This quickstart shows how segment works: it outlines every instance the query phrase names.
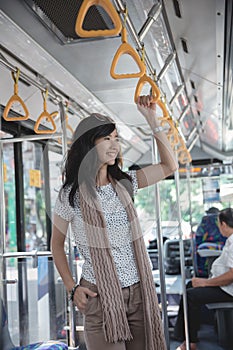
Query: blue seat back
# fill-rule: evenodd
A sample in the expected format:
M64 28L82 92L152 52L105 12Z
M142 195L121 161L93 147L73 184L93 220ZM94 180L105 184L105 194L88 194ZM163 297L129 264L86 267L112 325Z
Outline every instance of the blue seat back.
M208 277L208 266L207 259L198 255L197 250L200 245L203 247L204 242L205 244L205 248L221 250L225 244L226 238L221 235L218 225L218 214L210 214L212 215L207 215L203 217L201 222L198 227L196 232L194 235L194 249L195 271L197 276L202 277Z
M68 350L68 346L64 343L57 341L49 341L47 342L42 342L31 344L26 346L16 347L13 349L18 350Z

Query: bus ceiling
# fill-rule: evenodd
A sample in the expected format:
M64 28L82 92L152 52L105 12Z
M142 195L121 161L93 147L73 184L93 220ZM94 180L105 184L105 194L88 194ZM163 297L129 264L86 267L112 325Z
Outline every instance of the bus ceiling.
M232 68L233 63L232 2L219 0L198 0L194 1L168 0L155 1L149 0L142 1L138 0L130 1L113 0L112 3L127 31L129 44L137 51L147 68L147 74L155 81L162 93L163 98L174 121L178 127L194 160L212 158L222 161L233 162L233 122L232 103L233 99ZM4 63L9 62L26 74L38 80L41 84L50 85L54 91L71 101L74 109L82 117L93 111L112 115L120 125L121 132L127 136L123 151L129 160L127 165L147 163L151 156L151 140L147 126L134 104L134 95L138 79L113 79L110 74L110 70L113 58L121 43L121 37L119 33L103 37L80 37L75 29L78 15L83 1L43 0L14 0L8 1L0 0L0 64L1 83L5 88L1 90L1 105L6 105L12 89L9 72L4 68ZM114 26L114 21L103 6L108 1L98 1L99 5L90 6L82 23L86 30L111 30ZM35 118L41 108L41 100L37 98L38 106L32 96L37 94L30 84L21 84L22 99L31 104L31 118ZM120 57L118 69L118 73L128 73L136 69L131 57ZM149 93L144 86L143 93Z

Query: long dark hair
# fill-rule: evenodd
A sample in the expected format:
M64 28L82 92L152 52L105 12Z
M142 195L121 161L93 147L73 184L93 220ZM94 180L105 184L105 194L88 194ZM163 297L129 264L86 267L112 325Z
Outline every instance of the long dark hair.
M230 227L233 228L233 209L231 208L228 208L221 210L219 214L219 220L221 223L224 222Z
M96 197L96 178L98 167L98 156L95 147L95 141L99 138L110 135L116 128L115 122L110 118L96 113L94 113L80 121L74 133L72 144L68 152L63 173L63 184L62 188L64 189L69 186L71 186L71 190L69 194L69 202L72 207L74 207L74 197L80 185L84 182L87 186L88 190L92 196ZM114 165L109 165L107 169L108 175L117 180L127 180L122 182L132 198L133 194L132 180L130 176L121 170L122 161L120 153L118 155Z

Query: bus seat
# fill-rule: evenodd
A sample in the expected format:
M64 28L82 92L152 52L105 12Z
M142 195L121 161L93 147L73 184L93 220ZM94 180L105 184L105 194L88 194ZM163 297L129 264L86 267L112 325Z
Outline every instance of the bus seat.
M217 329L219 344L224 347L225 347L230 350L233 346L233 335L232 331L233 315L233 299L232 297L232 302L226 302L212 303L206 304L207 308L215 311L217 324Z
M164 261L165 273L168 274L180 274L180 245L179 240L176 239L172 240L169 239L165 241L164 246ZM191 245L191 240L189 239L185 239L183 240L184 250L185 266L190 268L191 265L192 267Z
M218 214L208 214L203 217L202 220L193 236L194 244L193 243L194 249L194 268L196 276L201 277L208 277L209 270L208 259L207 257L204 257L198 254L198 250L207 249L218 250L222 250L226 240L226 238L222 236L219 230L217 222Z

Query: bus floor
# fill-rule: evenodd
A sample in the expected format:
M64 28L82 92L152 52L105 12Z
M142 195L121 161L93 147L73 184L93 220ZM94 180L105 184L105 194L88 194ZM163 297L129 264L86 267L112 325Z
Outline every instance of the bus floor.
M216 332L214 331L214 327L210 325L202 325L202 326L199 332L199 341L197 344L197 350L227 350L218 344L218 340ZM170 339L169 349L167 350L176 350L176 349L180 344L180 342ZM87 350L84 342L80 342L79 350Z
M218 342L218 338L214 325L210 324L202 324L198 334L199 340L197 344L197 350L233 350L233 346L232 349L226 348L221 347ZM170 337L169 342L169 349L167 350L175 350L179 346L181 342L179 341L174 340L172 336L173 332L173 328L169 326ZM78 338L80 343L79 350L87 350L85 344L83 336L83 332L78 332L79 334ZM173 321L175 320L174 318Z
M226 348L221 347L218 342L218 337L215 330L213 325L202 324L198 334L199 340L197 344L197 350L226 350ZM171 338L170 341L170 350L175 350L179 346L181 342L176 341Z
M165 274L165 278L167 303L167 310L169 327L170 339L170 350L174 350L180 345L181 341L176 341L172 338L173 330L178 312L180 297L182 294L182 279L181 275L171 274ZM197 350L226 350L218 344L218 336L216 332L216 328L214 325L214 314L213 310L209 310L205 307L203 307L202 314L202 318L203 322L200 329L198 333L199 341L197 345ZM161 292L159 270L153 270L153 276L156 287L159 302L160 304L160 296ZM190 280L191 276L186 279L186 283ZM233 348L229 350L233 350Z
M168 350L175 350L179 346L181 342L172 339L173 327L175 323L179 305L180 297L182 293L182 280L181 275L170 275L166 274L165 277L166 284L167 304L167 308L169 324L170 342L169 340L170 345ZM213 311L208 310L204 311L203 319L206 318L206 322L202 324L198 334L199 340L200 340L197 345L197 350L227 350L220 346L218 342L218 338L215 327L212 321L214 316ZM161 292L160 287L159 270L153 270L153 275L154 281L156 285L156 289L159 303L160 303L160 294ZM79 332L79 337L80 345L79 350L86 350L83 337L83 332ZM83 323L82 315L78 312L77 324L82 325ZM209 317L206 313L210 313ZM228 350L233 350L233 349L226 349Z

